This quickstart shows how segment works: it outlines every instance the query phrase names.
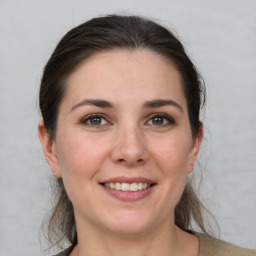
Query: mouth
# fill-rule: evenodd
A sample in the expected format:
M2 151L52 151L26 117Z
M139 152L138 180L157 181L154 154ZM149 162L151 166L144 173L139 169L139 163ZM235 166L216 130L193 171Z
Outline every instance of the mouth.
M103 186L107 188L108 188L119 191L128 192L135 192L145 190L151 187L156 185L155 183L151 183L135 182L131 183L119 182L111 182L107 183L99 183Z
M141 177L132 178L120 177L116 177L118 178L113 178L99 183L104 189L108 194L122 201L135 201L140 200L148 196L155 190L154 187L156 187L157 183L151 180Z

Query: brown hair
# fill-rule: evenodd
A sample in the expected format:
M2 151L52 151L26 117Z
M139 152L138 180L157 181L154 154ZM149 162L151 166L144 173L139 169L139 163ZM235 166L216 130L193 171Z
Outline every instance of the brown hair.
M139 49L148 49L161 55L170 60L181 74L184 93L187 103L190 124L193 137L196 137L202 124L199 119L200 109L204 105L205 97L204 85L200 76L195 67L187 55L181 43L170 31L158 24L150 20L136 16L124 16L112 15L92 19L72 29L61 39L45 67L41 83L39 101L41 112L48 135L53 139L55 139L58 110L60 103L64 97L66 86L65 81L80 63L90 56L101 51L106 51L116 49L126 49L130 50ZM48 236L49 240L52 244L56 244L66 239L74 246L77 242L77 235L72 203L70 201L65 191L62 179L57 179L56 184L56 204L48 223ZM202 231L206 232L203 217L203 212L204 208L194 191L191 185L188 183L178 204L175 209L175 222L177 226L184 230L190 229L192 220L199 226Z

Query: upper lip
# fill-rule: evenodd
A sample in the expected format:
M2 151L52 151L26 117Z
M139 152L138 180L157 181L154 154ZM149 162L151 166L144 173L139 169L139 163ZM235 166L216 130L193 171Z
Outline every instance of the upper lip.
M120 177L116 177L105 180L100 182L101 183L118 183L116 182L123 183L130 183L128 184L135 183L143 183L152 184L156 184L156 182L147 178L141 177L126 177L122 176Z

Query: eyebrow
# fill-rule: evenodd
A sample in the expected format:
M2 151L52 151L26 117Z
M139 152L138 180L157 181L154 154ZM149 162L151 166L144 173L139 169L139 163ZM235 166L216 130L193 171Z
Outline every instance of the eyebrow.
M176 107L182 112L183 112L183 108L175 101L174 100L170 100L156 99L157 100L147 101L145 102L144 107L147 108L156 108L166 106L172 106Z
M112 104L109 102L105 100L97 99L86 99L82 101L75 105L71 108L70 112L79 107L85 105L92 105L102 108L113 108L113 104Z
M88 105L93 105L102 108L113 108L114 106L113 104L108 101L100 99L85 99L72 107L70 111L70 112L77 108L81 106ZM155 99L156 100L146 101L143 107L146 108L156 108L166 106L172 106L177 107L182 113L183 111L183 110L181 106L176 102L173 100Z

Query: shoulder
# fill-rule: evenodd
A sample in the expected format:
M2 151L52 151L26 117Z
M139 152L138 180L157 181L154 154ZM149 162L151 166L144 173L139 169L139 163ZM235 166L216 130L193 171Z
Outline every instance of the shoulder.
M197 234L194 235L198 236L200 243L200 251L199 256L256 256L256 250L252 250L239 247L223 241L214 238L208 235L195 233Z

